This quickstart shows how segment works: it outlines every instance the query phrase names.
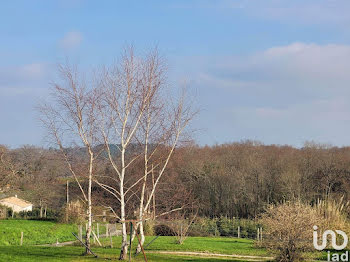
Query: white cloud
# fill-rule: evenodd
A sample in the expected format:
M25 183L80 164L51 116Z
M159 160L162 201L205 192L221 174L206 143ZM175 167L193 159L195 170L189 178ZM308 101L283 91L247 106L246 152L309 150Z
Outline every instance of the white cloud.
M44 63L36 62L37 63L32 63L23 65L13 66L0 67L0 84L3 83L24 82L32 80L39 80L43 78L47 75L48 71L48 65Z
M284 108L258 107L236 107L231 110L231 115L235 122L236 127L235 132L238 137L249 139L252 138L263 141L267 143L279 143L281 144L288 143L301 146L307 140L314 140L319 142L340 145L350 145L350 138L348 135L350 128L350 105L345 98L338 97L324 100L314 100L299 104L288 105Z
M31 63L33 64L28 64L20 67L19 70L23 76L23 77L34 78L40 78L44 76L46 72L46 66L42 63Z
M60 44L62 48L67 49L72 49L78 47L82 43L83 39L83 37L81 33L76 31L73 31L66 33L62 40L61 38Z
M309 23L313 24L322 23L342 23L350 21L348 14L350 7L349 1L345 0L308 0L310 1L300 0L289 1L281 0L267 0L263 1L255 0L243 0L241 1L245 11L249 14L273 20L292 21L296 23ZM224 1L229 5L233 2L232 0L230 1Z
M211 126L215 126L215 130L209 131L218 136L227 140L252 139L257 139L267 143L288 143L301 146L305 140L313 140L341 145L350 143L350 92L350 46L333 44L329 45L321 45L310 43L294 43L284 46L276 46L251 55L236 57L208 57L206 62L202 59L198 67L200 71L194 76L196 85L207 94L206 102L209 109L215 111ZM215 96L209 95L215 92Z
M33 63L22 65L14 66L0 67L0 94L2 95L11 96L19 94L32 94L36 92L42 92L42 88L48 86L49 82L50 69L48 64L36 62L37 63Z
M218 86L222 86L233 89L246 88L253 88L258 86L267 87L276 91L285 91L292 88L301 92L315 91L315 95L330 91L333 95L337 92L349 91L350 75L350 46L346 45L323 45L300 43L293 43L289 45L273 47L258 53L249 56L239 57L229 57L216 59L204 75L202 74L199 79L210 79L210 81L215 81L220 82Z
M242 14L267 20L278 21L295 24L327 25L349 25L350 21L350 16L348 15L350 11L350 1L346 0L294 0L290 1L286 0L224 0L212 1L203 0L199 1L187 1L186 3L178 4L173 4L170 6L178 8L189 8L193 9L200 8L214 10L220 10L224 13L231 15L236 11Z

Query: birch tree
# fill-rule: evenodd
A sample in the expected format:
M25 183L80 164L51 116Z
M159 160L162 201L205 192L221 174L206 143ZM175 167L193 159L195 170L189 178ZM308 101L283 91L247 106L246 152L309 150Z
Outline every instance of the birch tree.
M103 98L100 105L100 128L110 163L114 170L115 176L111 178L112 184L102 183L96 179L96 183L114 196L120 202L120 211L115 213L122 225L122 238L120 260L126 259L128 246L127 237L127 225L126 206L128 195L132 194L132 186L127 185L129 176L128 171L134 161L139 158L139 154L135 154L129 149L135 141L138 128L147 105L154 94L155 90L142 85L142 79L143 75L142 68L142 63L139 58L135 57L134 52L132 48L127 48L124 53L119 64L109 68L104 69L101 79L100 86L103 91ZM119 149L116 155L110 147Z
M145 219L150 219L149 215L150 206L155 204L155 192L165 172L169 162L176 148L179 144L184 131L196 113L191 106L186 104L186 93L183 91L178 101L174 102L170 99L160 95L154 96L152 101L147 105L142 124L142 133L144 150L143 154L144 160L144 169L141 188L139 205L138 222L134 232L139 229L141 238L141 245L145 242L144 229L144 223ZM157 57L149 58L149 72L157 63ZM161 214L154 214L154 218L183 209L179 207ZM136 252L141 252L141 247L139 243ZM152 85L150 78L149 80L149 85Z
M120 211L115 213L122 225L122 237L120 261L126 258L128 248L127 235L127 226L128 218L126 214L128 201L133 198L140 198L138 220L136 228L140 226L142 234L142 241L144 241L143 228L143 220L145 211L149 208L156 189L184 129L192 117L189 108L185 108L184 97L180 98L177 106L171 106L169 95L163 90L166 86L166 72L164 64L156 50L150 52L144 57L135 56L133 48L127 48L117 66L102 70L100 85L103 92L103 98L100 105L100 128L104 141L109 161L115 173L115 177L109 177L109 181L98 179L94 181L116 198L120 204ZM158 171L153 186L148 197L146 197L146 186L149 181L148 176L154 171ZM143 159L143 168L140 174L132 174L132 165ZM118 153L113 152L113 148L118 148ZM137 145L136 151L134 145Z
M99 133L96 128L96 110L99 97L98 89L94 87L93 82L88 82L82 78L76 69L69 66L59 66L59 72L61 81L53 84L53 89L50 103L43 103L39 108L41 115L41 119L49 134L60 151L64 159L71 174L74 178L79 187L84 202L86 207L87 220L86 241L86 253L89 254L90 243L90 239L92 228L92 185L97 156L99 152L95 152L95 148L99 143ZM75 146L79 149L84 148L82 163L79 163L79 168L74 162L69 149ZM81 184L87 180L87 188Z

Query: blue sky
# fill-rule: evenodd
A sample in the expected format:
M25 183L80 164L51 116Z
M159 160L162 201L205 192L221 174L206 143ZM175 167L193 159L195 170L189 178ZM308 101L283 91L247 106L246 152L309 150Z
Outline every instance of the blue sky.
M280 0L156 1L100 1L65 0L61 1L2 1L0 12L0 143L15 147L25 144L45 145L44 132L40 125L34 105L48 96L51 81L55 78L56 64L68 59L84 68L112 63L126 44L132 43L141 53L156 45L168 61L170 81L175 86L186 80L195 91L197 104L201 111L193 126L197 131L195 137L200 145L239 141L246 139L259 140L267 144L286 144L300 146L308 140L337 145L350 145L350 15L350 0L306 0L284 1Z

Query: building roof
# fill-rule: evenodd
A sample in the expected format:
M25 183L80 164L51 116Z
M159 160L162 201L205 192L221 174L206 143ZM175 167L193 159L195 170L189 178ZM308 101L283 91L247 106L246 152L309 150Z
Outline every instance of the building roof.
M27 207L32 205L33 204L29 202L18 198L16 197L7 197L9 198L5 198L0 200L0 204L4 202L5 202L19 206L23 208Z

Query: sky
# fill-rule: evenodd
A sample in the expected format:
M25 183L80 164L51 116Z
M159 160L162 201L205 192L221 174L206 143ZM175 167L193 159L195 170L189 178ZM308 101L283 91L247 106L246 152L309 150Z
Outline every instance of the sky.
M112 63L127 44L133 44L140 53L145 52L156 45L166 59L169 70L169 82L174 86L180 86L185 80L193 91L194 101L200 112L191 125L195 131L193 135L199 145L209 145L234 142L248 139L261 141L266 144L286 144L300 147L307 141L343 146L350 146L350 0L242 0L194 1L190 0L106 1L65 0L57 1L1 1L0 14L0 143L13 148L27 144L45 146L45 132L40 123L36 105L48 97L52 82L57 76L57 64L70 60L85 69Z

